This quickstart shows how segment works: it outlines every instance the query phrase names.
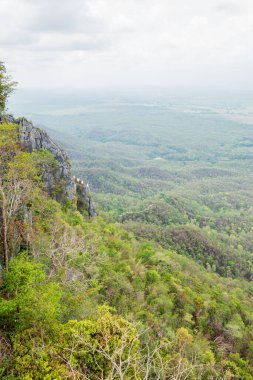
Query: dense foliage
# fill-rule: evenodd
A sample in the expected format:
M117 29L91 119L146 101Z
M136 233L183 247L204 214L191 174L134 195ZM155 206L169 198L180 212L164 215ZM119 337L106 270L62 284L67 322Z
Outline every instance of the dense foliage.
M166 248L172 248L179 253L193 258L207 269L226 277L243 278L251 281L253 277L253 243L252 239L253 225L252 172L253 148L253 127L243 121L251 116L251 97L227 94L220 94L186 93L180 88L180 95L176 92L166 93L165 89L153 89L141 94L136 91L121 93L88 95L79 101L83 111L75 110L73 99L70 110L63 107L54 117L49 107L46 116L38 116L38 120L55 129L53 133L62 141L72 158L74 168L77 175L88 180L100 209L110 215L111 220L121 223L137 237L154 240Z
M178 208L167 214L149 212L149 204L145 219L144 232L137 232L144 213L130 218L129 230L134 222L139 240L123 227L107 221L105 217L87 221L77 210L74 203L62 206L52 199L44 192L40 177L41 171L51 158L45 152L23 153L16 139L15 126L1 125L1 171L2 185L1 208L5 205L7 230L1 233L1 254L3 270L1 277L0 320L0 377L5 380L18 379L30 380L81 379L235 379L249 380L253 378L253 287L250 281L220 277L212 267L218 259L212 252L221 248L216 246L215 235L213 246L194 225L185 226L188 216ZM166 219L172 215L182 227L168 229ZM10 208L10 194L19 201L16 208ZM162 209L172 208L170 199L164 198ZM141 236L150 233L156 242L143 240ZM169 235L167 239L156 238L158 233ZM153 231L145 230L149 225L154 227ZM179 254L183 249L185 254L197 260ZM210 255L211 262L202 258ZM196 262L204 263L207 269ZM192 255L187 254L192 248Z

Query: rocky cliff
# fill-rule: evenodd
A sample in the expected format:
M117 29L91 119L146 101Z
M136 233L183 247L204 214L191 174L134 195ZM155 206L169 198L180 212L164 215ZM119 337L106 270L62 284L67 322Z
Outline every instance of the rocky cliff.
M32 123L27 121L26 118L16 119L12 116L0 116L0 122L7 122L18 125L19 137L23 149L28 152L39 150L47 150L52 154L54 161L51 167L44 170L43 175L43 182L45 183L46 191L59 202L63 204L76 198L77 202L77 207L80 212L86 211L90 217L96 216L96 211L94 203L91 196L89 186L79 179L72 176L71 165L67 156L64 150L50 138L46 132L38 128L34 127Z

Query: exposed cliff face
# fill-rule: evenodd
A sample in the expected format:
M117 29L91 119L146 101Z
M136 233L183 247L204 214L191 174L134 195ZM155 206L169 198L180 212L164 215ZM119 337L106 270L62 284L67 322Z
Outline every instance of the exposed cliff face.
M14 119L13 116L0 116L0 122L7 122L18 125L19 131L19 136L23 149L28 152L39 150L46 150L50 152L54 158L54 162L51 168L46 168L43 174L43 181L45 184L47 192L58 201L63 204L69 201L73 201L76 197L77 201L77 207L80 212L86 211L90 217L96 216L96 211L94 203L92 200L88 184L86 184L72 176L71 169L71 165L67 156L63 149L58 146L49 136L46 132L38 128L35 128L32 123L29 122L25 119Z
M87 183L85 186L84 182L79 180L80 179L75 178L76 189L77 199L77 208L82 210L88 208L90 217L91 216L96 216L96 210L95 205L92 199L89 186Z
M43 180L46 185L47 191L51 196L56 198L59 202L63 203L66 201L72 201L76 195L76 186L71 174L71 166L67 156L63 150L50 138L46 132L35 127L24 119L19 120L19 137L24 150L31 152L37 150L46 150L53 154L55 161L55 165L54 165L43 173Z

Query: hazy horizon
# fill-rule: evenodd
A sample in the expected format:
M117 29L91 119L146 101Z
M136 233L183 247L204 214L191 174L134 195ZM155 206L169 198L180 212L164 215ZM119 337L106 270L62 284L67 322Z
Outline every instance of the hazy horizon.
M48 89L30 88L17 88L10 98L8 104L8 112L22 116L27 114L45 114L56 113L59 109L61 114L69 114L69 110L75 114L81 112L82 107L88 104L109 104L115 106L127 104L142 104L153 105L166 104L172 106L176 104L209 107L213 106L221 108L244 108L248 110L253 108L252 94L253 90L240 90L217 87L188 86L114 86L112 87L104 87L77 89L63 89L55 88L52 90Z

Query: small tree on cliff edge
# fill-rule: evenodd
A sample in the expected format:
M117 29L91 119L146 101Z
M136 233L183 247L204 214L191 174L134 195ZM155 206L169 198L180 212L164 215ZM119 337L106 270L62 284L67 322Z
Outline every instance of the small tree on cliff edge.
M9 95L12 93L15 88L17 83L11 80L13 79L6 73L6 68L4 63L0 61L0 113L4 111L6 107L6 103Z

